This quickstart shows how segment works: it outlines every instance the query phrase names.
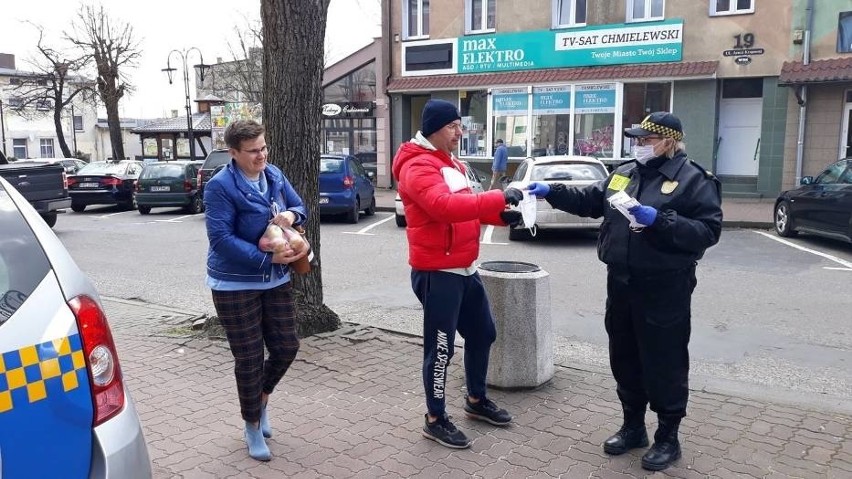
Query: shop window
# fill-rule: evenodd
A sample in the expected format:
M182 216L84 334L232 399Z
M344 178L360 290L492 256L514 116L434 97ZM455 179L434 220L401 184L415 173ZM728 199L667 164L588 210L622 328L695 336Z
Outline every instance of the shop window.
M614 131L616 90L614 84L600 84L598 85L580 85L575 88L574 101L575 113L573 150L575 154L600 158L613 158L613 137Z
M429 36L429 0L403 0L403 11L404 15L403 26L403 34L405 39L425 38Z
M493 140L502 139L507 147L509 157L527 157L528 135L527 126L529 103L529 96L527 88L510 88L492 91L492 111L494 118L492 136ZM493 150L488 153L493 155Z
M54 140L51 138L41 138L40 141L40 158L54 158Z
M710 16L731 15L754 13L754 0L710 0Z
M587 0L553 0L553 28L583 26L586 24L586 14Z
M15 158L19 159L23 159L28 158L27 143L27 139L23 138L21 139L13 139L13 154Z
M664 19L664 0L627 0L627 22L636 22L660 20Z
M570 154L569 139L570 126L571 92L570 86L559 86L555 87L542 87L533 89L533 112L531 124L533 124L531 156L561 155Z
M496 22L495 19L495 6L496 0L466 0L465 12L466 20L466 33L473 33L490 32L494 31Z
M479 156L483 157L492 155L486 144L487 112L487 104L488 98L487 91L482 90L480 91L464 91L460 92L460 109L463 133L460 143L460 156Z
M837 51L839 53L852 53L852 11L848 11L839 13L838 26Z
M629 83L624 85L622 120L623 126L627 128L637 126L648 114L658 111L669 111L671 103L671 83ZM635 140L625 138L622 149L622 156L630 156Z

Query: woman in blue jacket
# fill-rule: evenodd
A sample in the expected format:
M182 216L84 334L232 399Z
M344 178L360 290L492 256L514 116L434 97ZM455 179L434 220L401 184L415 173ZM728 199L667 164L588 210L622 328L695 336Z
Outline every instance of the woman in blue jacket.
M225 331L235 362L235 374L242 417L245 421L245 437L250 457L267 462L272 457L264 438L271 436L267 407L268 398L295 358L299 347L297 334L289 264L305 256L306 252L296 252L291 249L273 253L260 250L257 244L270 222L282 226L300 225L306 221L307 214L302 201L282 172L275 166L267 163L267 150L263 126L251 119L232 122L225 130L224 138L233 160L206 184L204 194L208 240L207 279L218 316ZM264 343L270 356L264 362Z

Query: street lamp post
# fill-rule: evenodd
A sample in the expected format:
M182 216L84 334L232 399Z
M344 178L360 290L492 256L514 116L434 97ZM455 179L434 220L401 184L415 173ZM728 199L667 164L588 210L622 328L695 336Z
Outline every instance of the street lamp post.
M3 102L0 98L0 134L2 134L2 150L5 157L6 155L6 146L5 127L5 123L3 109Z
M195 145L190 98L188 60L189 56L194 50L197 54L201 63L192 66L198 69L199 78L203 83L205 72L212 66L204 64L202 52L196 47L192 47L182 50L175 49L170 52L167 58L167 67L161 70L168 74L169 85L173 83L173 75L177 68L171 67L170 62L173 54L177 54L182 61L184 86L185 88L185 103L189 144L190 150L190 159L195 161Z

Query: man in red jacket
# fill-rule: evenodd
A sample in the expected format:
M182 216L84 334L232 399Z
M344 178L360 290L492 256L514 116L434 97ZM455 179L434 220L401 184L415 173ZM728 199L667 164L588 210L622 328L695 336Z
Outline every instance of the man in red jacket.
M469 417L500 426L508 425L513 417L486 397L486 377L490 347L497 336L487 297L475 264L478 255L481 223L496 225L515 225L521 221L521 212L506 209L507 202L517 206L523 195L518 189L495 190L474 194L466 178L464 167L454 156L462 134L460 114L453 103L441 100L428 100L422 114L422 128L411 141L401 145L393 162L393 172L405 210L412 287L424 310L424 357L422 369L427 409L422 435L447 447L468 448L471 442L449 419L445 410L445 389L448 364L453 355L456 330L465 338L464 361L467 392L464 409Z

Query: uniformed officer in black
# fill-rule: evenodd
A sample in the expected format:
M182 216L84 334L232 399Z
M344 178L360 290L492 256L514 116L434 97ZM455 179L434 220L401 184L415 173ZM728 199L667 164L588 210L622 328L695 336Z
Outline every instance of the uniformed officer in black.
M722 218L720 184L712 174L687 158L683 143L683 130L680 120L669 112L656 112L646 117L637 128L625 129L625 135L637 140L636 159L621 164L606 179L583 188L567 187L561 184L531 183L527 188L531 194L545 198L553 207L585 217L603 217L598 243L598 256L608 267L605 325L609 340L610 365L617 384L617 393L623 408L624 422L620 430L604 442L604 452L615 455L649 445L644 419L647 403L659 417L653 445L642 457L642 468L661 471L682 456L677 434L681 419L687 412L691 295L697 283L695 272L697 263L707 248L717 243L720 236ZM623 214L609 204L607 199L621 190L641 203L628 210L636 219L633 227Z

